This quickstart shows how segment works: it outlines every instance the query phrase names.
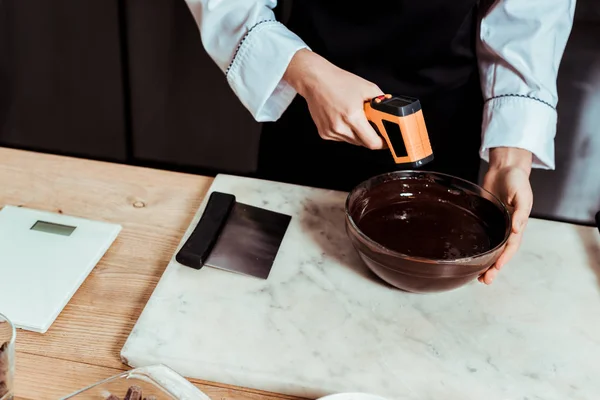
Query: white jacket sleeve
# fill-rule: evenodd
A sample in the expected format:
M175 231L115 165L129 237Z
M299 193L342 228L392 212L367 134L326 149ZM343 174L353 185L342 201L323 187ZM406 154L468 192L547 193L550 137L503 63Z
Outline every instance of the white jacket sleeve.
M277 3L277 0L185 0L198 26L204 48L209 55L226 75L228 83L236 95L257 121L261 122L277 120L289 105L297 93L293 88L282 79L287 67L293 56L298 50L308 47L300 38L276 20L273 10Z
M557 90L557 73L572 26L576 0L496 0L481 21L477 50L483 91L486 102L484 107L481 155L484 160L488 160L490 147L516 147L531 151L534 156L533 164L534 168L554 169L554 142L557 120L556 106L558 101Z

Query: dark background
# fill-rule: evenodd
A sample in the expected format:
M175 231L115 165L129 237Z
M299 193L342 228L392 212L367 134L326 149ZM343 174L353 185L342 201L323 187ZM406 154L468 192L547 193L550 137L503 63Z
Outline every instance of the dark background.
M255 168L260 126L242 106L227 85L224 75L204 52L196 24L184 1L104 0L0 0L0 144L16 147L113 161L157 166L207 173L222 171L244 174L251 173ZM227 146L226 142L232 138L236 146Z
M224 172L249 176L255 169L260 127L238 101L229 88L222 73L203 50L196 24L183 0L0 0L0 145L68 155L206 174ZM536 202L534 212L540 216L590 223L594 212L600 209L600 179L593 177L593 170L600 171L600 100L596 93L600 93L600 6L596 0L579 0L576 22L561 68L559 83L559 130L556 143L557 171L535 171L532 177Z

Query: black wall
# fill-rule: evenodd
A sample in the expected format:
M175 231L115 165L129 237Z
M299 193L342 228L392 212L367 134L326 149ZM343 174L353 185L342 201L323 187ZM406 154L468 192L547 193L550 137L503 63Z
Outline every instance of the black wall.
M230 90L222 73L203 50L196 24L183 0L127 0L0 0L0 145L85 157L206 172L223 171L246 174L255 170L260 126L242 106Z
M80 1L72 0L0 0L0 143L5 145L121 161L126 160L123 94L119 46L117 3L113 1L93 0Z
M158 0L149 4L147 0L128 0L126 4L127 38L130 58L128 73L131 78L131 91L133 146L133 154L137 159L208 168L212 170L251 173L255 170L259 135L259 125L243 107L228 86L224 75L204 51L196 24L184 1Z

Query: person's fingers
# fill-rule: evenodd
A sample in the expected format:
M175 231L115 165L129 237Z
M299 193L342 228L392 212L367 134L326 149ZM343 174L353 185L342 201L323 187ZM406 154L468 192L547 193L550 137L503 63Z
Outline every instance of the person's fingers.
M330 131L325 135L321 135L321 137L325 140L327 140L339 142L345 142L354 145L358 146L362 146L362 143L356 140L352 137L345 135L341 135L336 133L332 131Z
M525 229L529 216L531 212L532 204L532 200L530 196L524 195L516 195L513 203L514 209L512 216L512 232L516 234L521 233Z
M511 233L509 237L505 248L503 252L498 259L495 264L495 269L499 270L510 261L517 251L519 249L523 234L522 232L518 233Z
M360 112L353 115L349 116L349 121L355 134L360 140L362 142L363 146L369 149L374 150L384 149L386 147L386 143L382 137L377 134L377 133L369 123L362 108Z
M369 84L365 86L362 95L363 93L363 100L366 101L370 100L376 97L383 95L384 93L379 87L379 86L371 82L369 82Z
M344 137L344 141L353 145L358 146L362 146L362 142L360 142L354 135L350 137Z
M488 285L492 284L492 283L496 277L499 271L495 267L495 266L490 267L485 273L478 278L479 281Z
M327 131L326 135L334 140L346 142L358 146L363 145L360 141L355 135L352 129L348 124L343 121L338 121L338 122L330 124L331 128Z
M524 190L514 197L512 203L514 210L512 214L512 222L511 233L509 236L505 249L496 262L494 266L495 270L499 271L502 267L508 263L517 252L520 246L525 228L532 208L532 195L529 194L530 192Z
M505 265L509 262L516 253L520 246L521 241L522 237L522 232L517 234L511 233L507 242L507 244L503 252L498 259L495 264L491 267L484 273L478 277L478 281L485 284L490 285L494 280L501 269Z
M360 103L360 107L347 115L345 119L352 127L355 135L360 141L364 147L372 150L376 150L386 148L387 144L383 138L378 135L369 123L364 112L364 105ZM368 85L364 85L362 93L363 97L362 101L369 101L374 98L385 94L384 93L379 86L369 81Z
M318 130L319 135L323 140L336 141L343 141L343 138L335 133L329 130L321 129Z
M511 219L510 234L505 247L502 253L493 266L480 276L478 278L479 281L488 285L492 283L501 269L512 259L517 252L520 246L525 228L527 224L533 203L533 196L529 182L528 176L518 169L503 175L488 172L484 180L484 187L497 195L501 200L505 202L511 215Z

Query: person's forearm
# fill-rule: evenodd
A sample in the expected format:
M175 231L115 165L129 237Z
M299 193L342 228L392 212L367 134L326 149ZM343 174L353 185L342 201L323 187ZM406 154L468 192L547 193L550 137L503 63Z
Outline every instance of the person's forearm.
M335 68L335 66L321 56L308 49L301 49L295 53L284 74L283 79L295 89L301 96L306 97L308 92L319 85L319 75L323 72L324 68Z
M518 148L506 147L497 147L490 149L489 164L490 169L518 168L524 171L529 175L531 173L533 157L530 151Z
M311 61L316 55L308 49L302 49L297 51L290 62L282 78L291 85L299 94L304 96L306 82L306 76L310 71L310 65Z

